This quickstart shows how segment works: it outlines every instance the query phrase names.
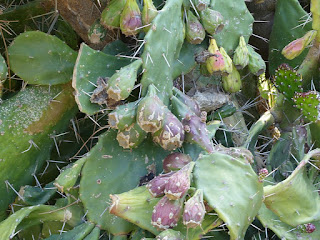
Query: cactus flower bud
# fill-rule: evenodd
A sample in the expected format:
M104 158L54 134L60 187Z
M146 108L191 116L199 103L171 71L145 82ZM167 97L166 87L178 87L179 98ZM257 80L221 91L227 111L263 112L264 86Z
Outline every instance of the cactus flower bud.
M206 212L205 207L203 201L203 191L199 188L195 193L185 204L183 215L183 224L187 226L189 228L195 228L201 225L202 222L204 218Z
M144 4L142 14L142 22L143 26L146 26L143 29L146 33L150 28L151 27L146 25L149 25L157 15L158 14L157 10L154 5L152 1L153 0L144 0Z
M208 133L205 123L201 121L201 119L197 116L193 115L191 116L186 116L183 120L182 122L185 128L185 141L192 143L198 144L199 146L208 152L213 152L213 145Z
M136 35L139 31L139 29L142 25L141 15L139 7L137 4L136 0L127 0L122 13L121 12L120 21L120 28L123 34L127 36Z
M169 172L179 170L192 161L191 157L188 155L183 153L177 152L176 152L168 155L163 161L163 168L165 172Z
M197 102L182 92L176 88L173 88L173 94L186 105L198 116L201 116L201 111L199 106Z
M194 162L190 162L190 163L186 165L178 171L173 174L168 180L168 182L165 186L164 192L167 197L171 200L175 200L184 197L184 196L189 189L190 188L191 176L192 171L195 164Z
M160 230L163 230L175 227L176 226L181 215L181 213L183 201L182 199L176 200L170 200L165 196L160 199L160 200L155 206L153 211L152 216L151 224L155 227Z
M155 197L159 197L164 195L164 192L165 186L168 182L169 177L173 175L174 173L175 172L171 172L166 174L161 174L157 176L150 181L149 182L146 186L151 194L151 195Z
M200 22L194 14L189 10L188 9L187 15L186 34L186 38L189 43L194 44L199 44L204 40L205 36L205 31L201 23Z
M209 5L210 4L210 0L194 0L194 4L198 11L202 11L206 9Z
M158 143L163 149L170 151L174 150L177 148L182 146L184 139L185 135L184 132L184 128L182 124L176 116L169 111L168 110L164 117L163 121L163 125L161 129L153 134L153 138L154 142Z
M264 73L266 69L266 65L265 62L260 55L256 52L254 50L251 46L247 46L249 51L249 65L248 63L249 71L252 73L257 76L259 76L263 73Z
M126 149L129 149L134 148L138 146L143 142L147 135L147 133L142 130L137 123L133 123L132 125L127 128L126 128L123 130L119 131L116 138L117 138L119 145Z
M267 178L265 177L269 174L268 169L264 168L263 168L259 170L259 172L258 176L259 182L263 182L264 178Z
M249 63L249 51L247 47L247 45L243 36L240 37L240 38L238 47L235 50L233 58L233 62L235 65L237 69L242 69L248 65Z
M311 223L306 223L308 224L304 224L306 233L313 233L316 229L315 225Z
M314 39L317 33L317 31L316 30L312 30L310 31L309 31L302 37L295 40L291 42L283 48L282 52L281 52L287 59L291 60L295 58L300 55L303 51Z
M219 50L215 39L211 39L210 42L210 44L208 50L213 55L208 58L206 62L207 69L210 74L216 73L214 74L220 74L224 72L226 67L225 61L223 56Z
M209 8L206 8L206 9L200 12L200 15L201 21L205 29L209 34L213 35L218 33L224 28L223 19L223 18L220 12L213 10Z
M147 94L140 102L138 106L137 113L137 122L142 129L147 132L152 132L152 133L156 132L162 128L163 124L164 114L167 113L168 109L167 108L156 94L156 90L154 86L155 85L149 85Z
M230 74L226 76L222 76L222 82L223 88L226 92L233 93L240 91L242 85L241 78L239 73L233 64L233 69L231 73Z
M119 28L120 26L120 16L123 10L127 0L112 0L108 5L103 11L101 15L100 23L106 28L108 29Z

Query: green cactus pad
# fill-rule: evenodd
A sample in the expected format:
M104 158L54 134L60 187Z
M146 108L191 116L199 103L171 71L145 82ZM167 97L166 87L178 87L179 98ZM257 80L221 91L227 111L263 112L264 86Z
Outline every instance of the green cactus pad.
M111 130L99 137L99 142L89 153L85 164L82 170L82 175L80 183L80 198L88 212L87 216L89 220L101 226L101 229L106 230L115 235L124 234L130 232L135 226L109 213L108 209L110 206L109 194L118 194L132 189L139 185L140 178L152 172L155 174L155 170L162 171L162 160L169 153L154 145L151 140L145 141L137 148L130 150L125 150L115 141L116 135L116 131Z
M54 85L69 82L72 78L72 74L77 55L76 52L58 38L38 31L33 31L20 34L13 42L8 49L11 70L17 74L21 78L29 84L48 85Z
M6 79L8 72L8 68L5 60L1 54L0 55L0 82L4 81Z
M169 97L172 95L174 64L179 55L184 40L183 31L183 26L181 10L183 0L168 0L164 6L152 22L151 30L146 34L145 39L144 51L142 55L144 72L141 82L143 95L145 95L150 84L154 84L160 93L159 97L163 100L165 104L168 104Z
M248 227L254 219L261 205L263 194L262 184L258 182L258 177L251 167L249 163L240 158L234 158L228 155L219 153L214 153L209 155L201 155L196 162L194 170L194 178L195 184L198 189L203 189L204 193L204 198L208 203L217 212L219 217L225 222L229 230L231 240L242 239L244 236Z
M100 229L99 227L95 227L91 232L91 233L84 238L84 240L99 240L100 234Z
M85 238L94 228L94 224L88 222L77 226L71 230L70 231L58 234L52 235L45 240L71 240L69 239L76 240L81 240Z
M301 110L301 112L305 118L311 122L315 122L320 120L319 112L320 110L320 96L319 92L313 91L308 91L310 92L302 93L296 93L293 99L297 108Z
M320 222L314 222L316 229L313 233L306 233L300 230L299 228L293 227L283 222L279 219L277 215L276 215L265 206L265 204L262 204L262 206L259 211L257 217L266 229L267 228L271 229L280 239L293 240L301 239L312 240L316 240L320 239Z
M286 64L281 64L275 71L274 81L277 89L281 93L289 100L292 100L296 92L302 92L302 88L301 83L302 80L300 75Z
M215 35L214 36L217 42L218 46L222 46L228 54L232 53L238 45L240 36L244 36L247 43L252 33L252 29L254 18L250 13L246 6L245 1L241 0L238 1L230 0L221 1L211 0L211 5L212 9L220 12L225 20L224 23L225 25L222 31Z
M117 57L105 54L102 52L96 51L92 49L83 43L80 48L73 75L72 85L76 92L75 98L77 103L80 110L81 111L89 115L92 115L102 110L103 107L91 102L90 100L92 92L95 90L98 77L111 77L117 70L131 62L127 59L121 59Z
M28 185L21 188L19 192L20 194L24 199L24 203L28 205L33 205L44 204L56 193L56 189L53 184L52 182L48 184L43 188L31 186Z
M0 148L0 189L4 194L0 201L0 216L2 211L5 211L10 203L14 200L16 194L9 185L10 184L15 190L19 191L20 187L24 185L31 184L34 180L33 174L37 173L45 161L49 158L54 142L51 136L61 133L68 125L70 119L76 114L76 106L72 92L71 84L46 87L48 86L31 86L20 92L13 97L4 101L0 108L0 144L7 147Z
M309 179L306 170L306 164L308 163L308 159L306 159L301 161L297 167L288 178L276 185L271 186L271 185L264 187L264 195L265 199L264 202L267 207L277 215L282 222L292 226L297 226L297 225L320 220L320 198L316 188L313 185L312 180ZM306 154L305 158L309 156Z
M86 160L86 158L81 158L83 159L80 159L74 163L68 168L63 171L56 179L54 183L54 184L58 189L61 192L66 192L70 190L75 184L80 174L82 168Z

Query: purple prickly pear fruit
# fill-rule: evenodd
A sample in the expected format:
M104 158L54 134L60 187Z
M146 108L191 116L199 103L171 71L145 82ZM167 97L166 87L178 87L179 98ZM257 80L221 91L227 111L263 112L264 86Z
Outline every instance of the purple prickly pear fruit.
M210 4L210 0L195 0L194 3L194 4L198 11L202 11L206 9L209 5Z
M316 229L315 225L311 223L306 223L308 224L304 224L306 233L311 233L315 231Z
M142 25L141 14L139 7L137 4L136 0L127 0L122 13L121 12L120 21L120 28L123 34L127 35L125 36L129 36L136 35L139 31L139 27L140 29Z
M199 44L204 40L205 36L205 31L201 23L200 22L194 14L189 10L188 9L187 15L186 34L186 38L189 43L194 44Z
M137 109L137 122L142 129L146 132L149 132L154 133L158 131L162 128L164 116L168 111L167 107L163 104L159 97L156 94L156 90L154 86L149 84L148 93L140 102Z
M309 31L302 37L295 40L291 42L283 48L282 52L281 52L287 59L291 60L295 58L300 55L303 51L314 39L316 35L317 31L313 30L312 30L310 31Z
M269 174L268 169L264 168L263 168L259 170L259 175L258 176L259 182L263 182L264 178L267 178L265 177Z
M185 135L184 132L184 128L182 124L176 116L169 111L168 110L164 117L163 121L163 125L161 129L153 134L153 138L154 142L158 143L163 149L170 151L174 150L177 148L182 146L184 139Z
M153 210L151 224L155 227L160 230L164 230L175 227L176 226L181 215L182 205L183 205L183 201L182 199L176 200L171 200L165 196L160 199L160 200L156 205Z
M153 0L144 0L144 4L142 14L142 23L144 27L143 29L146 33L150 28L150 26L148 26L157 15L158 14L157 10L154 5L152 1Z
M199 106L197 102L182 92L176 88L173 88L173 92L174 96L175 96L183 103L187 106L188 106L190 110L196 114L198 116L202 115L201 114L201 111Z
M223 21L223 17L220 12L213 10L209 8L207 8L200 12L201 21L205 29L209 34L213 35L219 33L224 27Z
M192 161L191 157L188 155L183 153L177 152L169 154L164 160L163 163L163 168L165 172L169 172L179 170Z
M212 54L212 56L208 57L206 61L206 63L207 69L210 74L221 74L226 72L226 64L223 56L218 48L217 44L215 39L212 38L210 41L210 46L209 44L208 52Z
M199 146L205 150L210 153L213 152L213 145L208 133L205 123L201 121L201 120L198 116L194 115L187 115L182 121L183 126L184 124L185 130L185 141L192 143L198 144Z
M203 191L199 188L195 193L185 204L183 215L183 224L187 226L189 228L195 228L201 225L202 222L204 218L206 212L205 207L203 201Z
M164 192L167 197L171 200L176 200L182 198L186 193L189 190L191 181L191 175L193 168L195 164L194 162L190 162L181 169L173 174L168 180L168 182L165 186Z
M164 195L164 192L165 186L168 182L169 177L173 175L174 173L175 172L171 172L166 174L161 174L157 176L150 181L149 182L146 186L151 194L155 197L159 197Z

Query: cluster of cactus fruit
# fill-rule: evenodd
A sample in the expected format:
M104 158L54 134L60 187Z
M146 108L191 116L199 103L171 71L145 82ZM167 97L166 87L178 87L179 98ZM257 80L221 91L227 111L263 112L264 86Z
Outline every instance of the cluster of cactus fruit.
M0 190L5 194L0 197L0 239L73 239L77 240L122 239L192 240L209 238L238 240L245 239L320 239L320 198L319 194L320 140L320 89L320 0L311 0L309 14L298 0L257 1L233 0L112 0L104 3L101 15L88 29L88 42L82 42L77 52L56 36L37 31L27 31L20 34L7 46L5 41L0 58ZM259 10L271 3L275 4L273 29L270 37L268 71L266 63L248 40L256 36L253 31L254 16L248 11L248 4ZM29 9L27 14L41 15L42 1L32 1L0 15L0 33L4 39L2 22L9 24L13 14ZM195 99L194 88L198 94L205 88L213 92L209 97L214 99L216 95L223 94L229 100L222 105L205 107L203 102ZM252 98L260 100L249 111L245 106ZM117 35L119 39L108 43L111 34ZM289 28L291 33L281 37ZM304 16L310 17L300 24Z

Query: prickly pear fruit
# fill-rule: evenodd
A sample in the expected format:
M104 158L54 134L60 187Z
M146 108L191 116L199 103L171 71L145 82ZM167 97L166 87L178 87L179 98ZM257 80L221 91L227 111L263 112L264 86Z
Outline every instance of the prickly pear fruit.
M198 11L202 11L206 9L210 4L210 0L194 0L194 4Z
M208 50L213 55L209 57L208 58L206 62L207 69L210 74L214 74L212 73L218 74L225 73L226 71L226 66L225 61L223 56L219 50L215 39L211 38L210 43Z
M163 161L163 167L164 171L168 173L169 172L179 170L192 161L191 157L188 155L183 153L177 152L176 152L168 155Z
M194 44L199 44L204 40L205 36L205 30L200 22L194 14L189 10L188 10L187 14L186 33L186 38L189 43Z
M123 130L133 124L136 120L136 111L138 103L137 102L132 102L122 105L116 107L116 109L111 112L108 116L108 122L111 128L114 128L119 130Z
M119 28L120 26L120 16L123 10L127 0L112 0L108 5L103 11L101 15L100 23L106 28L108 29Z
M233 69L233 64L232 60L223 47L219 47L221 48L219 50L224 59L225 65L224 71L222 71L228 74L232 73Z
M191 109L195 114L199 116L201 115L201 111L199 106L197 102L182 92L178 89L174 87L173 90L173 94L181 101Z
M140 102L138 106L137 113L137 122L142 129L147 132L151 132L153 133L161 129L163 125L164 114L168 111L167 108L156 94L156 90L154 86L155 85L149 85L147 94Z
M137 72L140 67L142 64L142 60L140 59L122 68L111 77L108 81L108 88L107 90L108 98L115 100L113 101L118 101L126 99L130 94L133 88L137 78Z
M146 33L150 28L150 26L146 26L150 24L151 24L152 20L156 17L158 13L157 10L154 5L152 1L153 0L144 0L144 4L142 14L142 24L144 27L143 29Z
M151 195L155 197L159 197L164 195L164 192L165 186L168 182L169 177L171 177L174 173L175 172L171 172L166 174L161 174L157 176L150 181L149 182L146 186L151 194Z
M225 91L230 93L234 93L240 91L242 85L241 78L239 73L235 67L234 65L232 71L229 75L225 76L222 76L222 85Z
M204 124L198 116L192 115L194 116L188 116L184 118L182 122L185 128L186 135L185 137L185 141L192 143L198 144L198 145L209 153L213 151L213 147L211 139L209 137L205 122Z
M157 203L153 210L151 224L155 227L160 230L163 230L175 227L176 226L181 215L182 206L183 202L183 199L175 200L170 200L167 196L163 196L161 200Z
M194 162L190 162L190 163L186 165L178 171L173 174L168 180L168 182L165 186L164 192L167 197L171 200L176 200L184 197L185 193L186 194L190 187L191 181L191 175L193 168L195 164Z
M117 141L118 141L120 146L127 149L128 148L134 148L138 146L143 142L147 135L145 131L143 131L137 123L133 123L132 125L125 129L118 132L117 137Z
M200 12L200 15L201 21L205 29L209 34L213 35L219 33L224 27L223 21L223 17L220 12L214 10L209 8L206 8L206 9Z
M249 64L249 50L248 50L246 42L243 36L240 37L240 38L238 47L235 50L233 58L233 62L237 69L242 69L245 67Z
M254 50L251 46L247 46L249 51L249 62L248 67L249 65L249 71L255 75L258 76L265 72L266 68L266 64L265 62L260 55L256 52Z
M107 31L102 25L99 20L96 20L91 26L89 29L88 33L88 37L91 43L96 44L100 43L105 39L107 32Z
M175 231L171 229L166 229L168 230L163 231L158 235L156 236L156 240L184 240L185 238L181 232L179 231Z
M314 39L318 31L312 30L310 31L309 31L302 37L295 40L291 42L283 48L282 52L281 52L287 59L291 60L295 58L300 55L303 51Z
M132 36L137 34L142 25L141 14L139 7L137 4L136 0L127 0L122 13L121 12L120 21L120 28L123 34L127 36Z
M185 202L185 205L183 215L183 224L187 226L189 228L195 228L201 225L202 222L204 218L206 212L205 207L203 201L203 190L199 189L195 192L195 193L189 200Z
M305 228L305 230L307 233L311 233L315 231L316 229L315 225L311 223L306 223L308 224L304 224Z
M168 110L164 117L163 122L162 128L158 131L153 134L153 138L154 142L158 143L163 149L170 151L174 150L177 148L181 147L183 143L185 135L184 130L184 128L182 124L177 117Z
M263 168L259 170L258 179L259 177L259 182L263 182L264 178L267 178L265 177L269 174L268 169L264 168Z

